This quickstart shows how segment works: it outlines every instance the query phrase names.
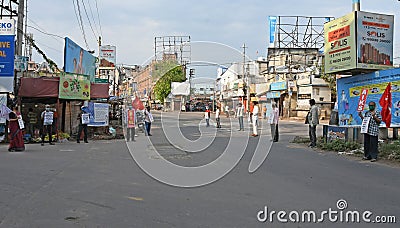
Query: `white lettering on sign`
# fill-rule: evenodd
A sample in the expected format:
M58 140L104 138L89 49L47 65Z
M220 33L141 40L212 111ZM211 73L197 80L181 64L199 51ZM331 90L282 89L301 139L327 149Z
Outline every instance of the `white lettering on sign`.
M358 104L357 111L359 112L363 111L365 106L368 94L368 89L363 89L361 94L360 97Z

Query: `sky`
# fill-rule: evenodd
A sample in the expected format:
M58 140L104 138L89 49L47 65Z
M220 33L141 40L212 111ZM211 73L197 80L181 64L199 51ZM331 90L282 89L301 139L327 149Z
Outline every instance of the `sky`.
M144 65L154 55L154 36L190 36L192 42L205 41L219 43L241 51L244 43L247 47L246 54L252 59L265 55L269 40L268 16L285 16L340 17L352 11L352 0L300 0L283 0L279 1L263 0L204 0L200 1L152 0L145 1L129 0L55 0L26 0L28 7L27 33L32 33L37 44L49 58L55 61L61 68L63 64L64 41L61 37L68 37L83 48L87 49L78 21L79 14L77 8L76 2L79 2L85 36L90 50L95 50L95 55L98 55L97 37L102 35L102 43L117 46L117 64L132 65ZM361 0L361 10L385 14L395 15L394 53L395 63L400 63L400 23L396 23L400 13L400 0ZM33 60L42 63L43 59L33 50ZM97 1L98 12L96 8ZM84 8L86 8L87 17Z

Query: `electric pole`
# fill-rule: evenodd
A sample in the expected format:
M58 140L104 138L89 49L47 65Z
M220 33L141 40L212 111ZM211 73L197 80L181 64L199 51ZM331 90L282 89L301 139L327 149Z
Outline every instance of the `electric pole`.
M242 47L243 49L243 69L242 67L243 75L243 79L247 78L246 79L246 93L247 99L245 107L248 113L250 105L250 84L249 76L246 72L246 49L247 47L245 43L244 43Z
M22 56L22 43L24 35L24 30L23 32L24 26L24 20L25 0L20 0L19 2L18 9L18 13L17 32L17 38L16 55Z

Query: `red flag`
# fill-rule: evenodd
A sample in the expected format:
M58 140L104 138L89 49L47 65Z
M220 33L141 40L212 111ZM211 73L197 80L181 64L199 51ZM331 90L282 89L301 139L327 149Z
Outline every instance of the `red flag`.
M391 123L391 114L392 102L391 87L391 83L389 83L384 92L379 102L382 108L381 114L382 118L382 121L384 121L386 125L387 128L389 128Z
M132 102L132 107L136 110L141 110L145 109L144 105L143 104L137 96Z

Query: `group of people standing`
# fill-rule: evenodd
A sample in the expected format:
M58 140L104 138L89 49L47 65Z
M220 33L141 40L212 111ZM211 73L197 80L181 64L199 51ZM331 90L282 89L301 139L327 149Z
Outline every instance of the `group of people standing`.
M34 130L34 126L37 122L37 117L36 113L34 113L32 108L29 109L28 118L27 122L26 127L17 106L13 106L8 115L9 123L9 139L10 141L8 150L9 152L20 151L25 151L24 138L24 134L25 128L29 134L33 134ZM50 145L55 145L53 141L52 132L53 134L53 124L56 120L56 116L52 109L51 109L50 105L45 105L45 110L41 112L40 117L42 125L41 134L41 146L44 146L46 136L48 133L49 137L48 140ZM79 126L78 130L77 143L80 143L80 136L83 130L84 143L88 143L88 139L87 126L89 122L89 114L85 107L81 106L81 111L78 116Z
M278 124L279 120L279 110L276 103L272 103L272 109L270 113L269 119L269 123L271 127L271 135L274 142L278 142L279 138ZM249 117L249 121L252 127L252 132L251 136L256 137L258 136L259 115L260 111L259 112L258 102L254 101L253 100L251 108L248 113ZM240 102L235 109L235 118L238 118L239 127L238 131L244 131L244 119L245 113L244 106ZM215 112L216 126L217 128L221 128L221 118L220 120L221 111L218 106ZM209 127L210 125L209 121L211 117L211 112L207 106L205 111L204 116L206 123L206 127ZM229 107L225 105L225 111L228 119L229 117ZM266 109L263 111L266 112Z

